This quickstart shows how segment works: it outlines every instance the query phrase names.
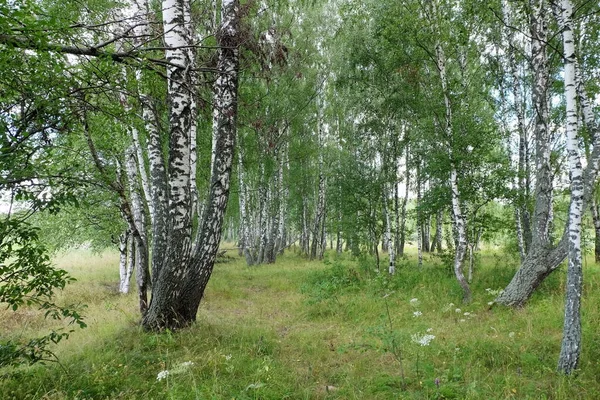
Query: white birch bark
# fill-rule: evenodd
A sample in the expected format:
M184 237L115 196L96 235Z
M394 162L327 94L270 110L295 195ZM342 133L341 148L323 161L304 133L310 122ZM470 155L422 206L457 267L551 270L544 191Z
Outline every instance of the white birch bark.
M120 253L119 262L119 277L120 275L119 292L123 294L128 293L129 289L129 276L127 276L127 266L128 242L130 236L126 230L119 237L119 255Z
M402 202L400 214L400 235L398 251L398 256L403 256L406 238L406 221L407 207L410 188L410 171L409 166L410 152L410 148L409 141L405 139L405 191L404 196Z
M458 181L458 176L453 154L452 143L453 132L452 121L452 111L447 82L446 65L445 53L439 42L436 46L436 59L438 72L440 77L445 106L445 132L449 141L448 146L448 152L450 163L450 183L452 206L453 223L456 234L456 244L454 264L454 273L459 283L463 290L463 301L470 302L471 298L471 291L463 272L463 266L467 248L466 221L462 211Z
M323 250L318 251L319 248L323 249L325 216L326 208L326 177L324 169L324 133L322 116L323 110L319 108L318 115L317 139L318 141L318 183L317 202L315 212L315 217L313 227L313 239L310 251L310 259L314 259L318 256L322 259ZM322 107L321 103L318 107Z
M569 209L568 229L569 235L568 265L564 322L562 345L558 363L558 370L568 375L574 372L578 366L581 350L581 317L580 312L583 281L581 242L581 226L583 210L583 171L577 134L577 100L575 73L575 50L573 28L572 23L573 7L570 0L562 0L562 21L564 56L564 79L566 103L566 124L567 146L570 174L571 203Z
M153 267L157 272L153 286L151 304L141 324L147 329L158 330L166 327L173 328L187 324L195 319L195 310L193 313L186 303L183 293L190 267L192 244L192 206L190 176L190 159L191 134L195 120L194 110L195 94L193 79L194 62L191 47L193 43L186 15L189 5L187 0L163 0L162 7L165 56L167 63L167 86L169 113L169 153L167 182L168 204L168 221L166 243L156 243L161 239L154 238L155 243L164 249L160 266Z
M421 182L422 182L421 173L421 160L419 159L417 163L416 175L417 197L417 202L416 206L417 210L416 226L417 240L418 262L418 268L422 267L423 261L423 226L421 206L421 198L422 196L421 191L422 187Z
M247 209L247 201L248 195L244 162L244 150L242 146L238 146L238 170L239 192L240 227L240 244L241 250L246 260L247 265L253 265L254 261L251 250L253 243L250 237L250 222Z
M127 149L125 154L126 160L125 167L128 180L129 192L131 200L131 207L135 226L133 238L135 242L135 265L136 281L138 292L138 297L140 310L143 316L148 308L147 291L149 284L149 259L146 220L142 199L138 191L138 180L135 144L131 144Z
M387 198L389 194L394 195L395 191L392 189L384 186L384 208L386 227L386 232L388 239L388 248L389 260L388 273L392 275L395 274L395 241L392 237L392 225L391 221L390 212L387 206Z
M202 223L202 237L195 250L192 269L189 274L184 291L184 313L193 321L214 267L215 258L220 244L224 216L229 195L230 182L237 131L238 83L239 60L240 24L239 18L240 8L239 0L223 0L221 4L222 8L221 26L217 36L217 41L219 46L217 68L218 72L215 84L215 92L219 93L213 106L221 111L217 114L213 114L213 126L218 126L219 130L216 145L216 153L211 174L210 190Z
M287 218L287 205L289 194L289 187L284 181L285 173L289 168L288 142L286 141L282 150L280 165L278 170L280 190L279 216L278 237L278 243L277 250L278 254L282 255L287 245L287 232L286 228ZM288 127L286 125L286 137L288 136L287 131Z

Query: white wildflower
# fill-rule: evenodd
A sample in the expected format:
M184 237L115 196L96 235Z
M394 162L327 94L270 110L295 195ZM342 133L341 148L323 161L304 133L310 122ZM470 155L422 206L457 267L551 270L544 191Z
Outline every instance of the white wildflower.
M157 381L160 381L167 378L169 374L169 371L167 370L162 370L164 371L160 371L157 376Z
M429 333L433 331L433 328L429 328L425 331Z
M413 316L416 318L422 315L422 312L420 311L415 311L414 313L413 311Z
M226 360L227 361L231 360L232 359L232 355L230 354L226 355L223 355L223 356Z
M490 307L491 306L495 303L492 301L491 301L487 303Z
M515 332L511 332L507 335L511 338L514 338L515 336Z
M419 302L418 298L411 298L413 299L409 299L411 300L409 301L412 306L416 306L420 303Z
M456 313L460 313L463 311L459 308L456 308L455 311Z
M415 334L411 336L412 341L417 344L421 346L428 346L430 343L435 337L435 336L430 334L426 334L421 336L419 334Z
M462 315L466 316L470 316L472 314L470 312L466 312Z
M180 364L180 366L184 368L190 367L190 366L194 365L194 362L191 361L187 361Z
M464 322L467 320L463 319L460 319L459 322Z

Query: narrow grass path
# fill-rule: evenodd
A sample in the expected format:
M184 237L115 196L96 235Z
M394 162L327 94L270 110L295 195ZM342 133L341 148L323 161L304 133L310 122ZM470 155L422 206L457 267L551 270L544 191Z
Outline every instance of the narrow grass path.
M460 290L452 277L436 258L429 259L422 271L406 259L394 278L374 272L372 259L329 256L324 262L310 262L290 251L273 265L247 267L235 254L229 262L217 264L194 326L176 333L147 334L139 329L135 293L125 296L116 293L117 261L115 254L93 255L81 249L59 257L56 262L79 279L61 294L61 302L86 302L88 329L74 332L69 340L58 344L55 350L62 363L0 370L0 399L444 399L600 399L600 349L597 330L600 320L597 267L590 265L586 268L586 295L584 301L584 347L581 372L574 378L565 378L554 372L560 346L564 281L562 272L551 276L525 309L490 308L488 303L514 272L514 262L504 255L485 254L473 285L475 301L469 305L459 304ZM0 311L2 337L27 337L50 327L36 311L23 309L17 313Z

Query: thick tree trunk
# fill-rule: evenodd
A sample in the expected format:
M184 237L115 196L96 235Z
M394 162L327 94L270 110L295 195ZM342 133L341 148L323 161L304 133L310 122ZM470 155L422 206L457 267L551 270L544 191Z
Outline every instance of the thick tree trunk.
M581 351L582 334L581 329L581 318L580 314L583 280L581 242L583 205L583 171L579 149L577 133L577 110L575 72L575 54L574 37L572 23L573 7L570 0L562 0L562 19L564 54L564 72L567 122L566 122L567 146L570 174L571 201L569 211L568 227L569 243L565 311L562 345L557 369L562 373L571 374L577 369Z
M188 49L194 46L185 23L186 6L183 1L165 0L163 4L163 25L165 32L166 59L170 63L167 70L170 111L169 202L169 239L165 261L153 288L151 304L142 322L144 327L151 330L172 329L188 325L195 320L198 307L212 271L221 236L224 214L228 197L236 130L238 55L238 23L239 3L235 0L222 0L223 13L222 26L216 38L219 46L218 71L215 86L215 107L220 111L213 114L213 126L217 125L216 153L211 172L210 190L202 221L200 234L192 255L191 230L190 155L190 132L196 115L192 115L194 96L191 72L194 68Z

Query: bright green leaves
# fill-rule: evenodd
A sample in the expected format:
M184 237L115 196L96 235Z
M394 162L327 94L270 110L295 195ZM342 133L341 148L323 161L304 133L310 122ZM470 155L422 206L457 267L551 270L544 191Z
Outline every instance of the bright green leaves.
M45 317L59 320L63 319L82 328L86 326L82 317L75 308L58 305L51 300L56 291L64 288L66 284L73 280L65 271L54 268L51 264L45 248L39 241L37 230L26 222L13 219L1 219L0 224L0 302L15 311L22 307L32 307L42 311ZM0 366L18 364L24 362L32 363L44 360L50 360L53 355L47 346L53 343L57 343L62 339L68 337L70 331L59 329L39 338L32 339L26 342L16 341L10 341L0 344Z

